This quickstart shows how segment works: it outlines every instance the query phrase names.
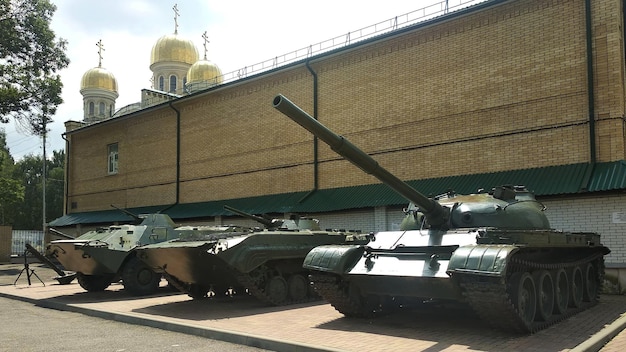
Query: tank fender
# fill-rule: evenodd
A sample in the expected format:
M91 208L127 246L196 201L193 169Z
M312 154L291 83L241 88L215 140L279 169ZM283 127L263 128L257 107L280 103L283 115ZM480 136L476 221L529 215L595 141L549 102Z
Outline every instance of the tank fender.
M520 247L509 245L469 245L460 247L453 253L448 266L447 273L452 276L455 273L468 273L492 276L504 276L506 272L507 266L512 256Z
M363 255L365 248L364 246L350 245L343 245L339 246L335 245L327 245L314 248L308 253L304 260L303 265L304 269L320 271L338 274L342 274L354 267Z

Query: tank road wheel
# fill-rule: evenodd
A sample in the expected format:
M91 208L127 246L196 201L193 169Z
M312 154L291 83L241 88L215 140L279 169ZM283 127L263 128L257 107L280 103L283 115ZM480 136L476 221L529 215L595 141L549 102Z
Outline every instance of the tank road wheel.
M294 274L289 278L288 283L288 288L289 296L292 300L296 302L304 300L307 298L309 291L309 284L306 278L302 275L298 274Z
M77 275L77 280L80 286L85 290L89 292L93 292L104 291L112 282L114 275L104 274L106 275L86 275L82 273L78 272Z
M583 300L587 302L596 302L598 298L598 291L597 272L595 267L592 263L588 263L585 268L584 273L585 271L584 281Z
M545 270L539 270L533 274L533 278L536 284L537 292L537 303L536 312L538 320L547 321L551 318L554 310L555 294L552 276L551 276L549 272Z
M279 275L275 275L270 278L265 286L265 290L266 294L271 302L276 305L280 305L287 299L289 291L288 290L288 285L286 281L283 277Z
M583 276L581 268L577 266L572 269L570 277L570 306L575 308L579 308L582 304L583 298Z
M123 266L121 276L124 287L132 296L140 296L152 294L157 291L161 279L161 275L156 273L143 262L136 257L132 256Z
M560 269L553 273L555 292L555 297L554 314L564 314L568 308L570 293L569 289L570 289L569 281L566 273L564 269Z
M513 304L519 316L524 324L528 327L533 323L537 307L537 298L535 284L532 276L527 271L522 273L516 273L511 276L511 296Z

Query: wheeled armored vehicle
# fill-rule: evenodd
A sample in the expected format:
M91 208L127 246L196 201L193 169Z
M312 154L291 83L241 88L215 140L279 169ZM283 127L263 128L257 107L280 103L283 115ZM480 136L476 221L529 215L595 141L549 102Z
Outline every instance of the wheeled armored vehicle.
M491 192L463 195L450 192L436 198L427 198L380 166L375 160L344 138L331 131L282 95L273 99L273 106L329 145L336 152L410 201L401 230L376 233L369 243L361 245L327 245L314 248L305 258L303 267L312 272L311 277L315 290L340 312L349 317L370 317L390 312L401 307L417 305L429 301L464 303L469 305L482 319L498 328L525 333L534 332L597 304L604 274L604 256L611 251L600 243L600 234L588 232L568 232L552 229L544 212L545 208L526 188L519 186L502 186L493 188Z
M190 236L138 248L138 257L154 271L163 275L171 285L195 299L211 296L222 296L237 293L248 293L265 303L271 305L282 305L308 301L319 298L310 287L308 279L308 272L302 268L303 259L312 248L325 244L364 243L368 241L368 236L348 231L321 230L317 220L303 217L295 216L289 219L269 219L244 212L227 206L228 210L260 222L266 227L252 231L225 233L216 233L209 236Z
M139 224L112 225L87 232L76 238L51 241L47 246L46 255L57 259L65 269L76 272L78 282L82 288L89 292L105 290L112 283L121 280L125 290L135 296L153 294L158 288L162 276L153 271L136 257L136 249L144 245L162 242L190 234L201 234L232 231L232 227L224 227L204 226L194 227L186 226L178 228L168 215L159 213L140 215L136 215L120 209L135 219Z

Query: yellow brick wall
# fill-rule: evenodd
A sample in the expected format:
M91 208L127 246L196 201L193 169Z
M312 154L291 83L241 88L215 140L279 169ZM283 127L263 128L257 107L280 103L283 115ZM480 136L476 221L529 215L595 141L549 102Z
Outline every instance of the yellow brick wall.
M379 163L404 180L585 162L590 160L588 112L586 39L584 2L572 0L516 0L443 22L436 23L310 61L318 77L318 119L375 157ZM313 184L313 146L310 134L270 106L275 95L281 93L312 115L313 109L313 78L303 63L229 85L173 103L180 112L180 203L186 203L309 190ZM76 202L75 211L106 209L111 204L130 206L169 204L176 200L176 113L167 105L71 134L69 203ZM596 0L592 1L597 161L624 160L624 57L621 0ZM330 188L378 182L320 144L320 188ZM106 145L119 142L119 175L106 176Z

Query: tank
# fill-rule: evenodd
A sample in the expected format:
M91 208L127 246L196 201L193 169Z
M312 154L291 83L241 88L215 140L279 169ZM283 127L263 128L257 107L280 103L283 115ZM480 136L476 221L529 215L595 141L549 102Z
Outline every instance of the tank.
M121 280L125 291L135 296L148 295L157 291L162 276L154 272L136 257L136 250L139 246L167 241L191 233L199 233L224 232L232 230L226 227L177 227L168 215L159 213L140 215L136 215L122 209L118 209L135 218L137 224L112 225L87 232L76 238L50 241L46 249L46 255L57 259L60 264L66 269L76 272L76 277L81 287L90 292L105 290L112 283Z
M190 236L138 248L138 257L154 271L163 275L172 285L196 299L237 294L250 294L268 305L283 305L308 301L319 298L309 286L308 273L302 266L304 258L312 248L325 244L367 243L369 237L354 231L336 230L321 230L317 220L305 217L293 216L288 219L271 219L254 215L226 206L227 210L264 224L264 228L254 228L249 231L228 233L216 233L209 236Z
M337 153L394 190L410 202L405 211L406 215L399 231L377 232L369 243L361 245L328 245L315 247L306 257L302 266L311 272L310 277L315 290L337 310L348 317L373 317L391 312L402 307L416 307L428 302L463 304L472 308L479 317L496 328L523 333L535 332L592 306L598 302L604 274L604 256L611 251L600 243L600 235L592 232L568 232L552 229L544 212L545 208L524 186L498 186L487 192L465 195L449 192L437 197L428 198L384 169L371 157L344 138L331 131L282 95L277 95L272 102L274 107L330 146Z

